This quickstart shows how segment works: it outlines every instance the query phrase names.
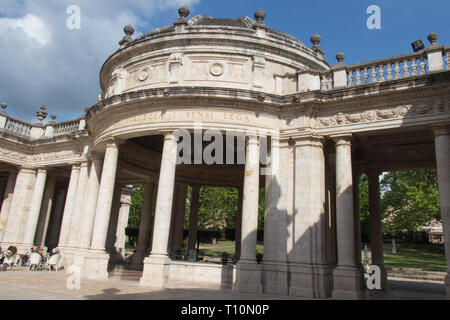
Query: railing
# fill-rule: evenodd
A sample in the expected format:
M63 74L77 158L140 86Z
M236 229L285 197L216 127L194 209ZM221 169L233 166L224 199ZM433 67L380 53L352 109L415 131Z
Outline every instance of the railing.
M53 132L53 136L61 136L71 134L77 132L79 129L80 120L78 118L77 120L73 120L59 123L55 123L53 126L54 130Z
M69 135L85 129L85 121L81 119L72 120L59 123L53 122L49 122L45 124L38 126L40 125L31 124L24 121L18 120L10 117L5 114L2 115L3 121L0 121L3 130L7 133L25 138L32 139L44 139L67 135Z
M32 125L20 120L19 120L9 117L6 118L5 130L6 132L21 136L28 137L30 136Z
M413 76L422 75L428 72L428 62L426 53L416 53L399 56L393 58L383 59L365 63L348 66L347 71L348 87L356 86L366 84L377 83L409 77Z

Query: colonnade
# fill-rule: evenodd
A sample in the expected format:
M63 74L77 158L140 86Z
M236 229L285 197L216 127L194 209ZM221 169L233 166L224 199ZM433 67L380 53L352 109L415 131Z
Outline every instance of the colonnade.
M270 172L266 177L266 195L264 247L264 258L262 264L256 262L256 247L258 216L258 198L260 182L259 140L257 136L247 136L245 171L239 205L242 212L237 219L237 257L235 288L242 292L287 294L311 297L333 297L356 298L361 297L363 285L360 257L358 204L356 200L358 192L354 185L356 180L352 160L352 135L328 136L334 147L332 161L325 150L325 138L311 133L304 133L287 140L272 139L270 151L272 161L266 168ZM127 223L132 191L122 187L116 197L118 205L113 205L119 152L119 145L115 139L108 140L103 153L93 153L81 163L73 163L67 192L58 187L57 179L49 173L48 168L23 167L11 172L0 188L4 193L0 216L0 222L5 226L0 234L2 246L15 245L22 249L51 242L66 252L69 262L83 265L83 273L87 278L105 279L108 275L108 232L114 236L114 248L124 247L124 230ZM175 185L177 138L171 131L164 135L161 167L158 184L151 180L145 183L143 208L137 249L131 264L132 268L143 269L141 285L164 288L169 278L171 260L168 255L168 249L176 250L181 248L187 185ZM447 263L450 267L450 133L448 127L432 128L435 137L436 157ZM372 261L382 269L383 287L387 289L387 277L383 264L379 180L379 171L368 171L370 194L370 213ZM199 186L193 185L189 233L187 249L192 250L195 246L197 229ZM155 213L152 218L153 195L157 185ZM447 291L450 287L450 269L446 279ZM111 228L111 221L115 221L116 229Z

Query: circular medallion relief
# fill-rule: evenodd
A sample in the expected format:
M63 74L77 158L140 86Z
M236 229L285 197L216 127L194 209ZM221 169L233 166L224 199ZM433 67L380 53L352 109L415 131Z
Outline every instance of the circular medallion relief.
M225 69L224 65L222 63L218 62L215 62L210 65L209 71L212 75L217 77L222 75L224 73Z
M139 81L144 81L148 79L150 75L149 69L145 68L140 71L139 70L138 77Z

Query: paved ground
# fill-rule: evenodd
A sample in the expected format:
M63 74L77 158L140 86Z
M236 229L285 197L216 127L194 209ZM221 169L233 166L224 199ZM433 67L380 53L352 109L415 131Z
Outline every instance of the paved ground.
M54 272L43 271L31 272L18 268L12 271L0 272L0 300L33 300L37 299L44 300L102 300L106 299L137 300L253 300L284 299L295 300L300 298L285 296L261 295L253 295L238 293L228 289L215 290L206 287L197 289L185 288L154 290L139 286L137 282L112 278L105 281L97 281L82 279L79 290L68 290L66 283L70 275L64 271ZM445 299L445 288L442 283L429 281L416 281L408 279L390 279L391 290L387 294L371 293L368 299Z

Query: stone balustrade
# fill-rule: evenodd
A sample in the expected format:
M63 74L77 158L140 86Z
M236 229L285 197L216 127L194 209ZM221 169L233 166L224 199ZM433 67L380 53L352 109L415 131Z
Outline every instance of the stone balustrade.
M428 64L427 54L423 52L418 53L413 53L391 58L383 59L370 62L353 65L347 67L347 75L348 87L351 87L365 84L380 83L382 82L415 76L423 75L429 71Z
M55 123L53 126L53 135L54 137L68 135L76 132L80 130L80 119L76 119L76 120L67 121L59 123Z
M58 123L51 121L45 124L33 124L13 118L4 113L0 115L1 119L0 124L0 130L8 134L31 140L38 140L59 137L69 135L83 131L86 129L86 122L83 118Z
M32 126L32 125L26 122L6 116L6 119L4 128L5 132L19 136L24 137L29 137L31 132Z

